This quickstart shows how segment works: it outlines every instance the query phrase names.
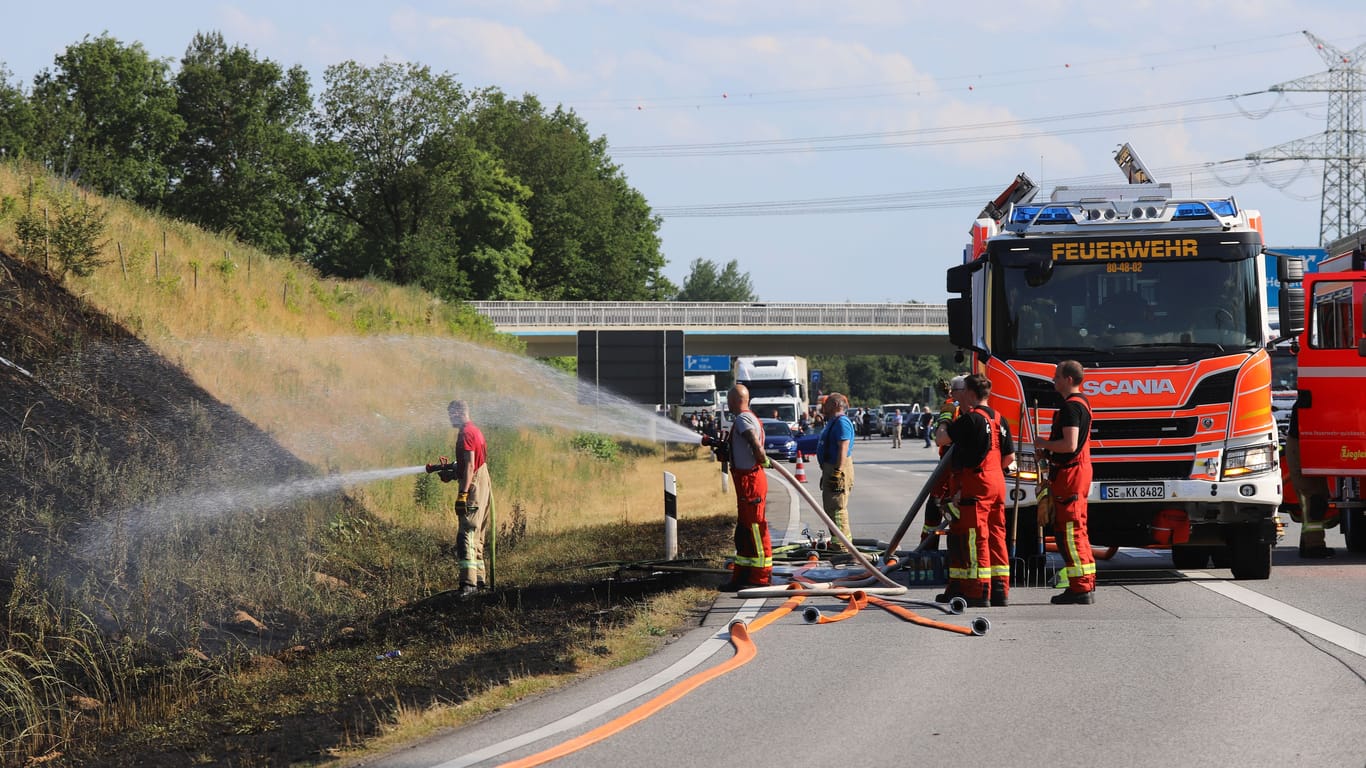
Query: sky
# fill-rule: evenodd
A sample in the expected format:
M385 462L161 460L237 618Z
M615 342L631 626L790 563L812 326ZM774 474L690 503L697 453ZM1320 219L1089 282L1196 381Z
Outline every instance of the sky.
M452 75L468 88L492 87L570 108L609 144L609 154L658 215L667 276L681 286L696 259L738 264L763 302L943 302L945 269L960 262L972 220L1018 173L1027 173L1046 195L1057 184L1121 182L1113 154L1126 141L1176 195L1235 197L1240 206L1261 210L1268 246L1318 245L1322 172L1318 163L1293 160L1252 164L1245 157L1325 131L1328 99L1324 92L1273 92L1271 87L1327 71L1325 57L1366 45L1366 3L1290 0L970 3L875 0L418 0L401 4L303 0L176 3L66 0L56 16L43 4L21 3L6 11L8 32L0 57L12 81L27 87L68 45L105 33L176 65L196 32L211 31L285 66L303 65L319 93L327 66L339 63L417 62ZM1320 50L1305 31L1328 45Z

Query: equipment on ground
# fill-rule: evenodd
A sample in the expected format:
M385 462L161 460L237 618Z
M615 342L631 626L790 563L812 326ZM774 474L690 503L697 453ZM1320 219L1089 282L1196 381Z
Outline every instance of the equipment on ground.
M1076 359L1086 371L1082 390L1093 408L1090 442L1094 477L1088 502L1090 537L1095 544L1173 549L1175 559L1190 553L1224 555L1238 579L1267 579L1276 537L1275 512L1281 500L1275 424L1270 404L1270 328L1260 213L1241 208L1233 198L1178 198L1169 184L1154 183L1127 144L1116 159L1132 184L1082 188L1057 187L1046 202L1035 201L1020 178L974 222L962 265L947 270L947 315L951 343L974 358L973 370L990 378L993 408L1014 416L1032 399L1040 404L1038 431L1045 435L1063 402L1051 383L1057 362ZM1039 471L1041 464L1028 444L1016 454L1021 471ZM1019 506L1027 512L1036 506L1036 490L1024 484ZM1031 525L1020 530L1017 547L1036 548ZM1190 523L1171 530L1174 514Z

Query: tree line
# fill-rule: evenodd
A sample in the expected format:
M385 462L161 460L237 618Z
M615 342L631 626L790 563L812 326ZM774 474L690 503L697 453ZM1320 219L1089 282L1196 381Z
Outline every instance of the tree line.
M283 66L209 32L196 34L177 65L104 34L69 45L26 89L0 62L0 156L32 161L83 186L224 233L269 253L301 258L329 276L378 278L420 286L448 300L757 300L747 277L733 260L723 268L699 258L681 289L664 276L658 217L610 157L606 137L594 137L572 109L544 107L533 94L512 99L495 87L471 88L422 64L385 61L372 67L349 61L327 67L317 99L305 69Z

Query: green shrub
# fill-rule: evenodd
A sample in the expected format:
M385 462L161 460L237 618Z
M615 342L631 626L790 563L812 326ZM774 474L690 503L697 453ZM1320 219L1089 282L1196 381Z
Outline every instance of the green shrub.
M606 461L614 461L620 456L620 447L617 442L605 435L594 433L578 433L571 439L571 446L574 450L592 455L599 459Z

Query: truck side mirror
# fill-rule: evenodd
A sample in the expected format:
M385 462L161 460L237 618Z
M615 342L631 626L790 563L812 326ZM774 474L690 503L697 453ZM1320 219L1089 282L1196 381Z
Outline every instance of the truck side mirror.
M1303 257L1283 255L1277 259L1277 267L1278 279L1283 289L1286 283L1299 283L1303 281L1305 268L1305 261Z
M970 298L961 297L948 299L946 307L949 340L952 345L961 349L969 349L974 347L973 331L972 302Z
M1279 292L1278 306L1279 324L1279 332L1283 338L1296 337L1303 332L1305 321L1305 297L1303 288L1299 286L1291 288L1282 283Z
M1277 259L1277 276L1280 284L1278 301L1279 331L1283 338L1297 336L1303 331L1305 322L1305 298L1302 283L1304 277L1305 261L1302 257L1285 255L1279 255Z
M946 283L946 289L948 293L960 294L968 298L971 294L971 286L972 276L979 264L971 263L953 267L947 270Z

